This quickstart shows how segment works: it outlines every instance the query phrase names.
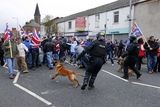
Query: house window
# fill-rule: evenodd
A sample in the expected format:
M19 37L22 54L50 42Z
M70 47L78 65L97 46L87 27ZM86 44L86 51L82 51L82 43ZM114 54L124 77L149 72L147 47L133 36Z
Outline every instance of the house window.
M117 12L114 12L114 23L119 23L119 11L115 11Z
M95 27L98 28L99 28L100 15L101 14L96 14L95 17Z
M96 14L95 17L95 21L98 22L99 22L100 18L100 14Z
M68 29L71 29L72 27L72 22L70 22L72 21L68 22Z

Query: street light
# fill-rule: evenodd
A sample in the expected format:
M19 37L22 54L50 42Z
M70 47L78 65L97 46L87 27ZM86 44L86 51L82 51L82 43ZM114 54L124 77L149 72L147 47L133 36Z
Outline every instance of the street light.
M132 0L130 0L129 5L130 6L129 13L129 21L128 19L129 23L129 38L131 35L131 26L132 18L131 20L132 7Z
M18 17L13 17L11 18L16 19L17 28L16 28L18 31Z
M16 19L16 26L17 24L16 30L17 34L16 37L18 34L18 17L13 17L11 18Z

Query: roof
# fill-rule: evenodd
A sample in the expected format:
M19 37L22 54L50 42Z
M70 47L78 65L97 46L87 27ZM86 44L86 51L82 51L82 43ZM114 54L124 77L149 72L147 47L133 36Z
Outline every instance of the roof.
M23 26L25 27L40 27L40 25L33 20L32 20L27 24Z
M40 13L38 3L36 5L36 9L34 15L35 16L41 16Z
M121 8L129 6L129 0L120 0L107 4L94 8L84 11L74 14L61 18L55 21L58 23L63 22L69 20L75 19L76 17L89 16L96 14L105 12ZM133 4L134 3L138 1L140 0L132 0Z

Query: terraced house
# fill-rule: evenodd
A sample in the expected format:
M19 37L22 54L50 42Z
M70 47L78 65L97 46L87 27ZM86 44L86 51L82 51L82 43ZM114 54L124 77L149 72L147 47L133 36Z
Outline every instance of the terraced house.
M112 40L117 39L123 39L128 38L128 37L130 30L129 23L131 23L131 27L134 21L136 21L145 36L155 35L159 39L160 29L159 21L160 17L160 13L157 11L160 10L160 0L131 0L132 1L131 12L131 18L130 15L130 0L129 0L120 0L107 4L91 9L74 14L61 18L55 20L58 30L58 34L66 36L71 36L84 37L88 35L91 36L95 36L98 32L102 32L106 33L107 37L108 38L112 38Z

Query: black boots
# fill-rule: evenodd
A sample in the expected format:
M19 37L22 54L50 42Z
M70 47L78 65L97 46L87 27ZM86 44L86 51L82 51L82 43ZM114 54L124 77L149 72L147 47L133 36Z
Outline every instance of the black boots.
M137 79L139 79L140 78L142 74L137 74Z
M83 84L81 87L81 90L85 90L87 86L87 84Z

